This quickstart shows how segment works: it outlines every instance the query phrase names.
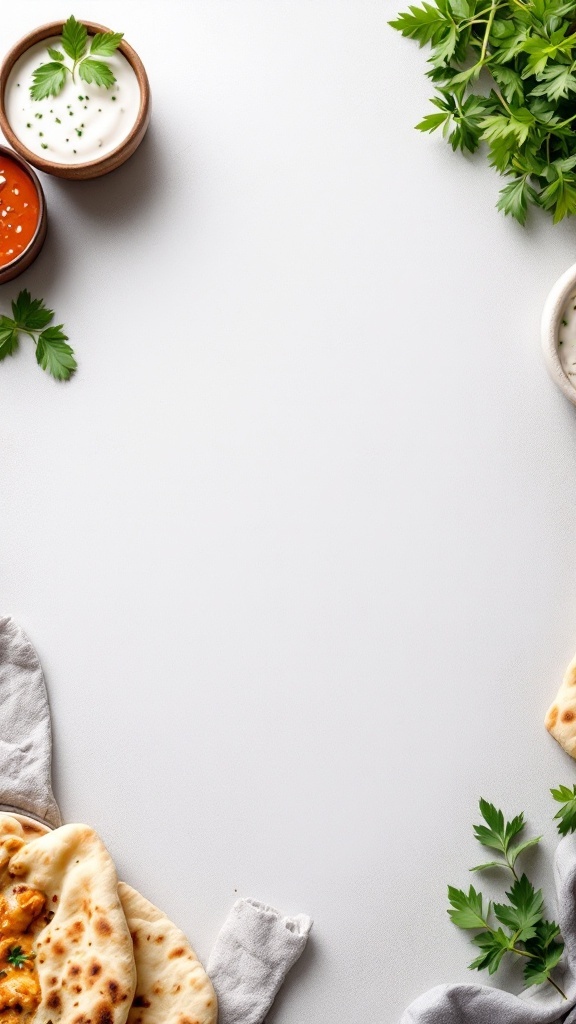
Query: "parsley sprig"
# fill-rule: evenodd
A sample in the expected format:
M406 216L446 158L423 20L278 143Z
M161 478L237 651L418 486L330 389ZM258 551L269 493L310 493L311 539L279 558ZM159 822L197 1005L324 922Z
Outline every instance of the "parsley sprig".
M61 40L62 51L53 47L47 48L51 61L38 67L33 73L33 83L30 89L32 99L41 100L49 96L57 96L64 86L69 74L74 82L77 70L80 78L88 84L93 83L108 89L115 83L116 79L109 64L99 58L111 56L117 49L123 37L123 33L98 33L91 37L90 47L88 52L88 34L86 26L77 21L74 16L70 16L63 26ZM71 65L66 63L66 56L70 57Z
M525 822L523 813L513 818L510 822L506 822L502 812L486 801L481 799L479 803L480 811L485 824L475 825L474 832L476 839L484 846L498 851L503 857L473 867L471 871L478 871L494 868L502 868L510 870L514 879L519 880L514 866L518 856L527 849L538 844L542 837L540 836L512 845L512 840L519 835L525 829Z
M34 959L35 953L25 954L21 946L17 945L9 949L6 958L11 965L18 969L22 969L26 961Z
M474 871L495 867L509 869L514 877L510 890L506 892L507 903L485 903L483 895L470 885L469 892L448 886L449 915L454 924L462 929L476 932L471 941L481 951L468 967L473 970L486 970L494 975L507 953L525 960L523 975L526 987L548 982L565 998L565 994L551 975L561 958L564 947L558 924L544 919L544 902L541 890L536 890L525 874L518 876L515 866L518 857L528 848L538 843L541 837L510 845L524 828L524 815L520 814L507 823L502 812L486 801L480 800L480 811L485 823L474 827L475 836L482 845L495 849L503 856L498 860L477 866Z
M576 831L576 784L571 791L570 787L560 786L556 789L552 789L551 793L555 801L563 805L554 817L558 822L557 827L560 834L565 835Z
M28 290L22 290L11 304L12 308L12 318L0 314L0 360L14 354L18 347L21 334L25 334L32 338L36 346L36 358L39 365L58 380L68 380L78 366L72 349L67 343L69 337L62 332L63 324L49 326L54 317L54 311L47 308L42 299L32 299Z
M432 51L427 74L437 89L432 101L435 110L427 114L416 127L423 132L440 130L454 150L474 152L483 141L487 144L489 163L509 181L500 192L497 208L524 224L531 203L551 213L555 223L576 213L576 0L437 0L411 6L389 24L421 45L430 44ZM476 89L481 75L490 85L489 91Z

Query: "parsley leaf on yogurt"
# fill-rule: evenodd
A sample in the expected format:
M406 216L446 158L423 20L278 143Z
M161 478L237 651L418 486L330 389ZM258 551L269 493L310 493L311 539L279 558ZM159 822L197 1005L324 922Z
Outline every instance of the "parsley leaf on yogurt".
M123 33L106 32L98 33L91 37L89 49L88 44L89 37L86 26L76 20L74 16L70 17L63 26L61 40L62 52L54 47L48 47L47 51L52 60L48 63L41 65L33 71L33 83L30 88L30 93L33 100L41 100L60 93L69 75L76 81L76 70L81 80L89 84L93 83L108 90L117 81L109 64L99 58L112 56L123 39ZM71 65L66 62L66 56L71 60Z

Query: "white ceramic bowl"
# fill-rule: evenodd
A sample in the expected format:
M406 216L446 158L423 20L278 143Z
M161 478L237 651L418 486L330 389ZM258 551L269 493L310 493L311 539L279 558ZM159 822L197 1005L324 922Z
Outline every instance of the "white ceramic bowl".
M542 314L541 329L542 348L548 369L553 380L571 402L576 406L576 388L565 374L561 364L558 352L558 339L560 326L565 305L570 293L576 289L576 264L574 264L559 278L551 290L546 300Z

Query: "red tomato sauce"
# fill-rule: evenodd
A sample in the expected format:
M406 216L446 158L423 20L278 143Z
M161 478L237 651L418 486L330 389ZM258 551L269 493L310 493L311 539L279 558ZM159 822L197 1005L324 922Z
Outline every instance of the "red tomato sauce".
M0 266L4 266L12 262L27 248L35 233L38 224L40 211L39 197L32 179L18 163L0 153Z

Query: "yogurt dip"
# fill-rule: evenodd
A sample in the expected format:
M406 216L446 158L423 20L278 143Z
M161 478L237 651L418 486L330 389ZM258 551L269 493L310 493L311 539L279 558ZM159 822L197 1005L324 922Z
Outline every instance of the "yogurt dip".
M569 381L576 387L576 286L571 289L570 294L563 309L558 332L557 350L561 367Z
M137 77L129 61L118 51L105 58L117 80L109 89L85 82L76 75L76 81L69 74L60 94L33 101L30 92L35 68L52 61L46 47L60 48L61 36L54 36L32 46L14 63L7 81L4 100L7 119L12 130L21 142L31 153L55 163L71 165L87 163L101 159L121 146L133 129L139 114L141 95Z

